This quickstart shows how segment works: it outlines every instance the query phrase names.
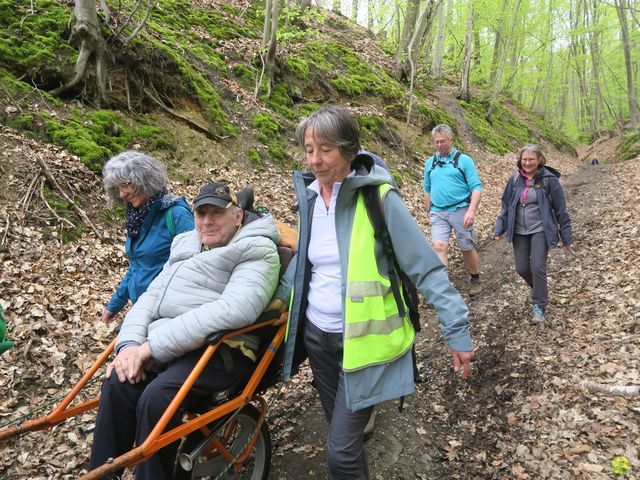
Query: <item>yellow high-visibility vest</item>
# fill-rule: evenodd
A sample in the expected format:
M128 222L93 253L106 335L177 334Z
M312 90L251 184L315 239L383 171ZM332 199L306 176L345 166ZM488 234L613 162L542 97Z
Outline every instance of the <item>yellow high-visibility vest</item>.
M359 191L350 240L344 318L344 334L343 367L344 371L355 371L369 366L391 362L398 358L408 351L413 344L415 333L408 316L401 317L391 286L389 278L380 273L375 255L375 244L374 229L368 215L363 194ZM392 187L388 183L379 186L379 195L382 200Z

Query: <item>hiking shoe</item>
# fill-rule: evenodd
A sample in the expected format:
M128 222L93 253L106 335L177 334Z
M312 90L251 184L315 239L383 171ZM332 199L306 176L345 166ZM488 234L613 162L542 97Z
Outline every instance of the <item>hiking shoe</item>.
M482 291L482 285L479 278L471 277L470 288L469 286L468 295L472 297L477 295L481 293Z
M532 308L532 314L531 325L538 325L543 324L545 320L544 316L545 312L545 308L539 305L535 304L534 304Z

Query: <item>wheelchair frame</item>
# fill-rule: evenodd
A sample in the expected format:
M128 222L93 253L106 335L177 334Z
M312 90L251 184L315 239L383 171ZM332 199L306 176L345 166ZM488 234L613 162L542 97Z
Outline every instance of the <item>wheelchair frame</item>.
M164 447L198 430L207 431L207 425L216 420L241 409L253 400L258 401L261 421L265 416L267 408L266 402L257 390L268 368L284 340L286 327L287 312L282 313L275 311L263 313L255 323L247 327L226 333L222 332L213 337L197 363L147 438L143 443L108 463L88 472L80 478L86 480L101 479L144 461ZM278 321L282 322L255 368L246 385L238 395L202 414L194 417L182 424L164 433L169 421L175 414L194 383L221 343L238 335L269 326L275 326ZM69 418L83 413L97 407L99 403L99 396L72 407L71 403L112 353L115 345L115 338L61 402L47 415L0 431L0 442L29 431L48 430ZM248 457L257 439L260 427L260 421L253 439L236 459L227 451L218 452L233 466L236 472ZM224 447L217 441L216 446L218 450Z

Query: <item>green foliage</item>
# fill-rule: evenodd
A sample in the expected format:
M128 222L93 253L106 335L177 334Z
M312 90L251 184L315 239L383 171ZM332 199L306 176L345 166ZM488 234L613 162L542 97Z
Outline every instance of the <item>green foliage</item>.
M633 159L640 156L640 130L639 130L625 134L623 139L616 149L616 156L619 161L623 161Z
M404 184L404 180L403 176L400 172L396 171L391 171L391 174L394 180L400 189L402 188Z
M70 35L69 25L71 21L71 11L66 4L53 0L40 0L32 2L17 2L13 0L0 0L0 30L4 33L0 37L0 63L9 66L17 71L26 73L30 77L41 75L47 70L59 71L62 58L75 57L77 54L73 47L62 37ZM34 11L30 11L33 5Z
M377 116L361 115L358 120L360 124L361 130L363 130L372 133L376 132L383 121L383 119Z
M267 153L270 158L277 161L283 161L288 158L288 155L280 142L282 141L281 136L281 128L279 123L270 115L261 111L253 117L251 123L253 128L259 131L258 139L268 147Z
M533 138L527 126L520 121L508 110L500 106L495 106L491 124L486 120L487 103L473 98L470 103L459 101L464 110L464 116L471 126L476 136L485 142L488 149L497 154L502 155L519 148L525 144L533 142Z
M534 114L530 114L529 118L533 121L537 128L540 136L551 142L555 147L561 151L564 151L577 156L577 153L575 149L574 144L560 129L553 126L550 121L544 120L541 116Z
M309 77L309 63L304 59L300 57L294 55L285 59L285 63L286 67L294 76L303 81L307 81Z
M7 125L15 128L19 130L35 131L35 119L33 115L25 113L21 113L15 117L9 117L6 122Z
M248 90L252 89L255 84L256 80L256 74L253 69L246 65L241 63L237 63L231 67L232 74L239 79L239 83L246 89Z

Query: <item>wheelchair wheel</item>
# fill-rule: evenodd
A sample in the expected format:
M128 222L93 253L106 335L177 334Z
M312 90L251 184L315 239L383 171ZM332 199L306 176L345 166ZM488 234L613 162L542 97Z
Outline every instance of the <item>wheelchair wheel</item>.
M259 417L259 412L253 405L247 405L226 425L218 426L211 443L206 447L194 459L192 452L203 440L203 434L199 431L194 432L185 439L178 452L179 460L181 454L192 455L192 471L185 471L179 461L176 463L175 480L215 479L220 478L226 480L267 480L271 461L271 440L267 422L263 422L258 433L258 437L248 457L243 463L239 471L235 474L233 468L229 468L229 461L214 448L207 448L216 440L220 441L234 458L242 453L255 434Z

